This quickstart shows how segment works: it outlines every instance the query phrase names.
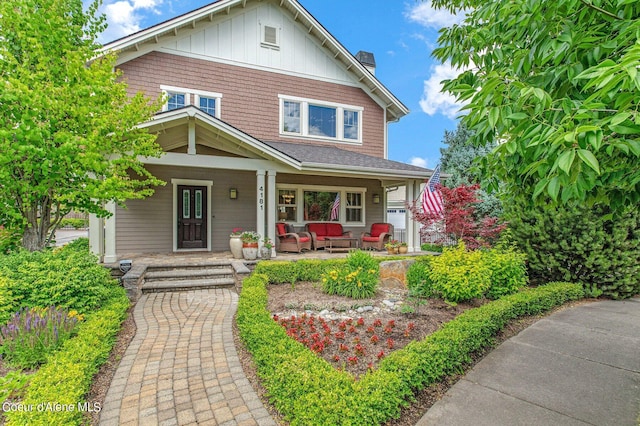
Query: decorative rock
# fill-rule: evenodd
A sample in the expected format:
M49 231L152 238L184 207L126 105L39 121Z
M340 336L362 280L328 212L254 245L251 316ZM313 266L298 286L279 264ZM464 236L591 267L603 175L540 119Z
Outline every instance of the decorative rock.
M407 259L403 260L385 261L380 263L380 273L381 287L392 288L406 288L406 273L409 268L415 261L415 259Z
M395 303L389 300L383 300L382 304L383 303L386 306L390 308L393 308L395 305Z
M362 307L363 311L364 312L373 311L373 306L366 306Z
M330 312L328 311L330 310L325 309L323 310L318 314L320 317L324 317L328 316Z

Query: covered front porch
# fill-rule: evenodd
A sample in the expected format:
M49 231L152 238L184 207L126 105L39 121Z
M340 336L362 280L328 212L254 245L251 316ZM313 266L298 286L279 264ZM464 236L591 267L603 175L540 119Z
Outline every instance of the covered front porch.
M229 235L235 227L255 231L275 242L277 221L285 221L297 231L303 231L307 223L330 220L339 223L356 237L369 230L373 223L386 221L386 188L401 185L407 188L407 200L411 201L419 197L420 184L430 174L429 170L354 152L332 146L260 141L193 107L161 113L155 120L144 125L159 133L158 142L165 151L163 157L142 159L150 172L167 183L164 187L156 187L154 195L145 199L128 201L125 209L108 204L109 218L90 217L90 247L106 265L135 255L164 256L179 256L200 253L219 256L229 249ZM329 219L327 212L311 215L310 200L321 195L334 197L339 206ZM419 227L407 216L406 225L406 242L410 252L420 252ZM288 256L273 249L272 256Z

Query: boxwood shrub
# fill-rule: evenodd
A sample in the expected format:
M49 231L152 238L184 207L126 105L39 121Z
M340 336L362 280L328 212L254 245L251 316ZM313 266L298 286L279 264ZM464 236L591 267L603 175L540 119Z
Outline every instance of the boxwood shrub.
M267 300L266 285L272 281L268 275L255 274L244 280L237 313L237 322L241 337L254 359L258 374L269 395L270 400L291 425L377 425L399 416L401 408L409 404L414 392L462 370L470 362L472 353L492 344L494 335L511 320L523 315L534 315L583 296L582 286L568 283L553 283L507 296L462 314L422 341L416 341L389 355L381 362L377 370L366 374L357 381L351 374L334 369L329 363L286 335L286 331L273 320L266 308Z
M14 411L5 413L8 425L80 425L86 423L79 405L85 403L85 396L89 390L93 377L101 366L107 359L130 303L123 289L119 288L113 291L103 308L87 316L84 322L79 325L77 336L65 342L61 349L50 357L45 365L32 375L21 403L35 407L42 403L61 404L65 406L73 406L73 410L68 409L59 411L47 409L41 411L35 410L27 412Z

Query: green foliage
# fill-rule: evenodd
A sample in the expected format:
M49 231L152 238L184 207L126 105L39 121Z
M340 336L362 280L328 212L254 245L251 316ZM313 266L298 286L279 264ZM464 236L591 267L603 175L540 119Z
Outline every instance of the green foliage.
M421 251L426 251L442 253L443 249L443 245L434 244L425 243L421 244Z
M60 223L60 227L70 226L74 228L75 229L87 228L88 226L88 220L77 218L63 218Z
M78 316L52 306L46 309L24 308L15 314L8 323L0 328L0 352L9 365L24 369L32 369L44 363L49 355L55 352L60 345L70 338L78 320Z
M7 216L20 218L17 224L22 230L23 246L32 251L44 248L62 217L71 210L108 215L103 205L110 200L121 203L130 198L142 198L153 193L152 186L162 184L150 174L139 160L140 156L159 156L162 150L155 142L155 136L135 125L148 120L159 108L159 103L152 103L141 94L129 96L126 83L119 72L114 72L116 55L108 54L96 57L96 37L104 28L104 17L96 16L100 1L94 1L84 9L82 0L21 0L0 2L0 57L0 182L0 207L11 210Z
M430 262L429 277L432 283L433 291L441 296L444 300L455 303L470 300L474 298L482 297L491 285L491 271L482 259L482 252L478 250L474 251L467 251L464 243L460 243L455 248L445 248L442 255L434 257Z
M16 299L14 298L8 278L4 277L0 275L0 324L6 323L15 311L17 307Z
M272 403L292 426L316 424L347 425L379 425L399 416L402 407L407 406L414 392L459 372L470 362L472 353L491 345L493 336L510 320L525 315L536 315L562 303L582 297L582 289L578 284L556 283L521 292L466 312L423 341L415 342L387 356L381 363L377 371L368 373L357 381L350 374L334 369L329 363L286 335L285 329L272 319L266 308L267 294L265 287L270 279L265 275L255 274L244 280L238 305L237 322L241 338L251 353L260 377Z
M348 254L345 266L341 268L333 269L326 271L323 275L321 279L324 291L329 294L336 294L346 296L357 299L372 297L375 293L379 278L379 264L370 254L360 250L357 250Z
M430 297L434 295L433 290L433 283L430 277L431 270L430 265L430 258L426 257L414 262L408 269L406 275L407 286L409 290L409 295L417 297Z
M613 217L611 209L603 206L585 207L548 207L532 208L522 202L512 206L507 213L514 240L522 251L527 255L530 280L536 284L553 280L569 280L583 284L586 289L599 288L606 296L618 299L627 298L640 293L640 211L636 208L629 209L623 213Z
M570 202L610 205L615 213L627 206L637 206L640 201L640 170L637 166L640 155L640 96L640 72L640 2L627 0L590 2L582 0L547 2L520 0L483 1L479 0L433 0L433 6L456 13L466 11L464 23L441 30L434 56L442 61L449 61L454 68L469 69L445 84L445 89L467 104L464 122L474 133L474 143L479 147L495 141L502 141L484 163L485 177L506 184L505 192L512 195L523 191L540 204Z
M7 287L11 293L13 305L0 308L0 312L5 311L15 312L20 307L37 307L53 305L82 313L87 313L101 306L119 287L118 282L112 278L108 270L97 264L95 256L89 253L87 239L79 239L63 247L45 252L33 252L21 251L5 256L0 256L0 277L4 277Z
M516 292L527 284L527 278L525 261L526 257L523 253L513 250L505 250L492 249L482 252L482 262L489 268L491 283L489 288L486 293L486 296L492 299L497 299L505 295L512 294Z
M443 180L443 184L451 189L463 185L469 185L481 183L481 174L479 168L479 160L487 156L495 146L495 142L490 142L486 145L480 146L474 146L471 142L473 134L463 123L459 123L455 131L449 131L445 130L443 142L447 148L440 148L442 171L450 176ZM477 194L479 201L475 206L475 213L477 218L488 217L499 217L502 213L502 205L497 196L489 193L480 188Z
M50 410L26 412L13 411L5 414L9 425L37 424L42 425L84 425L83 413L78 409L78 403L85 401L85 396L89 390L93 376L107 359L130 303L123 289L120 288L103 308L87 316L86 320L78 326L78 334L64 343L61 349L49 359L47 363L33 375L21 403L36 406L40 403L47 402L72 405L76 409L58 411Z
M16 250L19 246L21 236L19 232L11 228L6 228L0 225L0 255Z
M29 381L30 375L25 374L21 371L9 371L5 376L0 377L0 400L5 401L11 397L15 397L23 391Z

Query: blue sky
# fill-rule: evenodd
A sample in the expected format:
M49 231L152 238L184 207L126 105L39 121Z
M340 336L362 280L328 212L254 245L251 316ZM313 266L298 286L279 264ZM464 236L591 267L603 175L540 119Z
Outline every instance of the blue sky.
M412 111L398 122L389 125L389 159L431 168L435 167L440 156L444 131L455 129L458 106L451 97L439 92L441 80L457 75L449 66L437 63L430 55L437 42L437 32L440 27L459 22L459 18L443 11L434 11L429 1L365 0L298 0L306 9L353 54L360 50L373 52L377 63L376 76ZM211 0L104 0L101 10L107 17L109 28L100 38L100 42L107 42L174 17L212 2Z

